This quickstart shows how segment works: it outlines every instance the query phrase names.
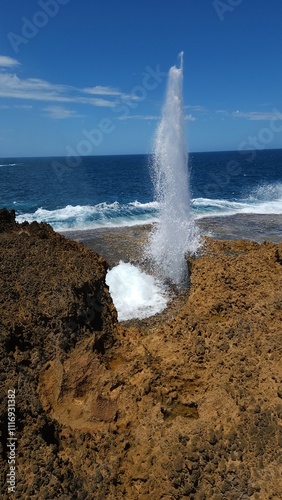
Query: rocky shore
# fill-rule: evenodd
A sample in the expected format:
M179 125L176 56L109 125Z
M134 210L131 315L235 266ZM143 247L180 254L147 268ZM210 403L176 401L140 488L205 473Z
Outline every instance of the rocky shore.
M104 259L81 243L64 238L45 224L16 224L13 211L0 210L1 291L0 310L1 455L1 499L9 498L7 480L8 466L8 390L15 390L16 408L16 499L150 499L239 500L280 499L282 494L282 325L282 243L205 239L200 256L189 261L191 287L185 295L177 297L163 313L147 320L119 324L105 281L108 264Z

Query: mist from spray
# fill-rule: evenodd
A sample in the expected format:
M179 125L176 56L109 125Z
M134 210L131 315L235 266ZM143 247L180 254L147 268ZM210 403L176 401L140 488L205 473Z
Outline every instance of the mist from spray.
M188 279L188 271L185 256L196 252L199 246L200 238L191 210L187 148L185 138L185 124L183 108L182 88L183 84L183 53L180 53L180 68L173 66L169 72L167 92L160 123L155 136L153 160L151 167L156 199L160 208L160 218L150 236L148 245L144 251L145 255L153 265L154 276L149 275L130 263L121 262L107 273L106 281L118 312L118 320L127 320L133 318L144 318L160 312L166 307L168 300L168 289L166 285L166 280L180 287L187 285Z
M143 319L161 312L166 306L168 302L168 295L163 284L153 276L149 275L132 264L121 262L106 274L106 283L109 287L113 301L118 313L118 320L121 321L136 318Z
M198 230L193 217L191 207L188 164L188 152L185 137L185 125L182 90L183 86L183 51L180 55L180 67L172 66L169 71L167 89L161 120L157 129L154 142L153 157L151 168L156 200L160 207L160 219L152 231L146 253L153 262L160 275L178 286L187 283L188 272L185 257L188 253L195 253L198 249L200 240Z

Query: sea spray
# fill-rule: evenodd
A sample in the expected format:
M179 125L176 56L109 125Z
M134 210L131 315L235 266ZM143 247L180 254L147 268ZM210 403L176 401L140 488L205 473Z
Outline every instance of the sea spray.
M183 53L180 53L180 68L172 66L169 72L166 96L162 112L162 117L156 132L154 143L153 159L151 167L156 200L159 204L160 210L160 219L152 231L146 252L150 257L161 276L180 286L187 282L187 265L185 259L186 253L195 253L199 245L199 234L192 214L189 184L188 155L185 137L185 124L182 93L183 81Z
M152 168L152 177L155 190L155 200L159 209L160 218L150 236L148 245L145 249L145 255L153 264L153 268L160 278L150 276L131 264L121 262L107 273L106 281L118 312L119 321L134 318L145 318L163 310L166 306L168 301L168 294L164 282L168 280L179 287L187 284L188 272L185 256L189 253L195 253L199 246L199 234L192 215L189 185L188 155L185 137L185 126L182 96L183 74L183 52L180 56L181 61L180 68L172 67L169 72L167 92L161 120L156 132Z
M168 300L167 292L162 283L130 263L121 262L106 274L106 283L109 287L112 298L118 313L118 318L120 321L135 318L143 319L160 312L166 307Z

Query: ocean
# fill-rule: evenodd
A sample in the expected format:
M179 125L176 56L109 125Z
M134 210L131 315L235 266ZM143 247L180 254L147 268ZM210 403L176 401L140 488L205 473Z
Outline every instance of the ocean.
M49 223L58 232L127 226L151 223L158 220L158 204L155 199L150 173L151 155L120 155L118 156L97 156L74 158L0 158L0 206L10 210L15 209L18 222L29 221L43 221ZM196 219L202 219L208 216L216 217L238 214L282 214L282 150L250 150L238 152L232 152L189 153L190 185L193 212Z

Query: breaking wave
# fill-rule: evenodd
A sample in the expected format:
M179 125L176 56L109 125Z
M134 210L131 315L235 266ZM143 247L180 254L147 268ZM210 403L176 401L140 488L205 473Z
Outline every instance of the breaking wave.
M117 201L112 203L100 203L96 205L75 205L77 206L67 205L66 207L53 210L49 210L42 208L38 208L35 212L27 213L17 214L17 221L22 222L26 221L31 222L35 221L40 222L48 222L54 229L62 231L66 230L79 229L83 230L92 229L103 227L114 227L135 225L155 222L157 219L157 214L158 204L155 202L141 203L137 201L131 202L127 204L121 204Z
M264 183L259 185L255 188L243 198L232 200L220 199L198 198L192 200L192 204L196 217L200 218L207 216L217 216L232 215L240 213L253 214L282 214L282 182L277 182L275 183Z
M94 205L68 205L62 208L58 208L51 210L44 208L38 208L34 211L17 211L17 221L20 222L26 221L31 222L36 221L49 223L54 229L59 231L76 230L84 230L105 227L114 227L131 226L156 222L159 220L159 203L156 201L142 203L137 200L126 204L122 204L116 201L112 203L105 202ZM192 201L192 208L195 218L201 218L211 216L226 216L240 213L251 214L282 214L282 182L277 182L259 185L243 198L234 200L203 198L194 198Z
M0 164L0 167L5 167L16 166L16 165L20 166L22 164L18 163L7 163L5 164Z

